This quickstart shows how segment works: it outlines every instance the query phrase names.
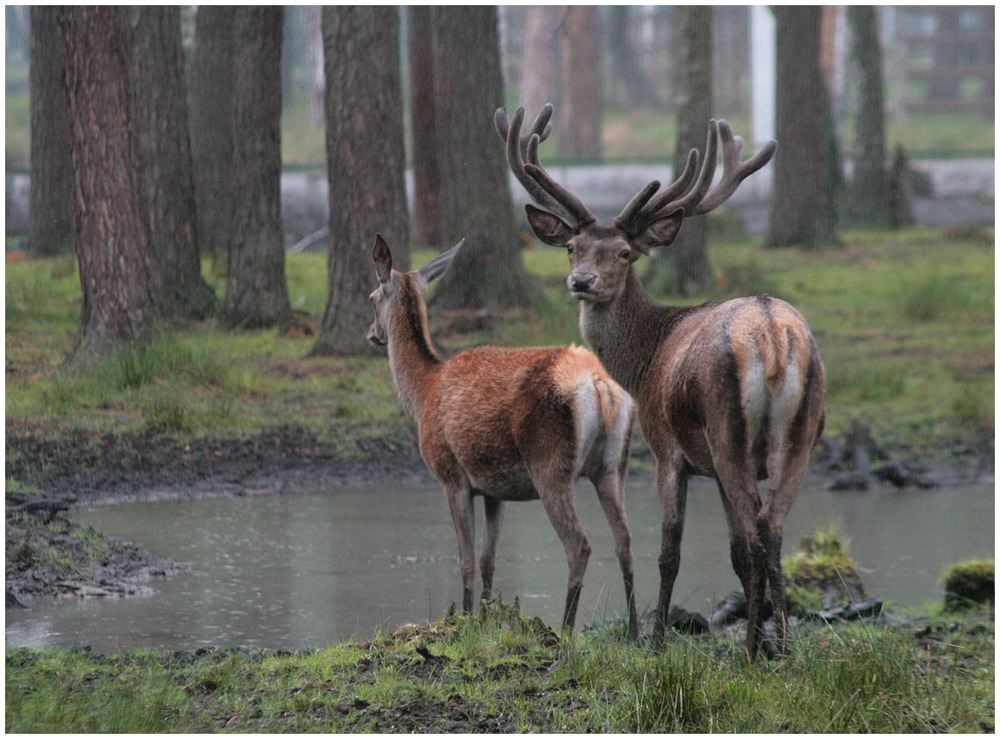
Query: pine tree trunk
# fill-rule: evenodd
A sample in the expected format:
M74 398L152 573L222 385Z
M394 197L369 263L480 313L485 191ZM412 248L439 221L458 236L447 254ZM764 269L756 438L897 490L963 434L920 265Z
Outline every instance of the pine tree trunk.
M228 267L228 246L232 228L232 144L233 26L235 15L235 6L202 5L198 7L195 23L195 36L192 59L190 127L196 206L196 238L202 253L211 257L215 271L225 272Z
M146 225L141 213L134 149L129 122L129 95L125 43L121 33L120 8L112 6L60 8L59 21L66 41L68 94L71 114L76 239L82 294L79 335L70 363L80 367L133 343L144 343L150 338L156 318L152 295Z
M408 56L410 75L410 107L413 136L412 157L414 176L414 203L416 239L419 244L438 247L444 246L442 217L439 199L441 185L436 152L436 135L434 103L433 30L431 23L431 9L427 6L408 6Z
M232 232L229 249L229 270L225 302L219 324L231 328L287 327L291 317L285 274L285 255L280 205L280 183L281 167L280 144L281 83L280 68L283 27L283 7L239 6L236 10L234 29L233 82L233 156L231 172L234 196Z
M58 8L54 6L32 6L30 10L31 40L29 75L30 101L30 155L31 163L29 252L36 256L48 256L72 252L74 244L72 151L70 129L70 115L65 88L66 58L65 41L57 19Z
M435 104L437 125L438 165L442 175L442 208L446 245L465 238L466 243L439 284L431 302L437 308L475 310L533 306L538 297L538 289L522 265L503 147L492 126L493 112L504 104L495 6L434 6L432 13L434 33Z
M147 5L123 8L130 45L133 132L139 166L140 180L149 233L154 299L162 315L169 318L201 320L211 315L215 307L215 294L202 277L198 245L195 239L195 204L182 51L179 7Z
M712 43L713 9L709 6L684 5L677 9L680 16L682 74L678 115L678 135L674 156L674 171L678 177L686 162L689 151L693 148L704 154L706 142L705 134L709 120L713 117L713 47ZM707 251L708 217L694 217L686 219L676 240L665 250L659 250L652 262L655 266L654 279L658 279L665 289L687 296L706 290L715 282Z
M852 55L858 72L860 104L856 121L852 179L849 194L848 213L854 224L865 226L885 226L890 222L885 163L886 159L881 47L879 38L878 11L874 6L849 5L846 11L852 37Z
M520 89L520 104L525 107L527 116L533 118L546 103L552 103L558 110L562 111L562 39L563 7L550 5L525 6L524 15L523 56Z
M558 139L559 154L565 158L587 161L599 161L601 157L602 105L602 41L600 15L596 6L566 6L565 31L563 46L563 56L564 104L560 114L562 135Z
M819 47L822 6L776 6L777 84L776 107L778 149L774 163L774 185L767 245L772 247L797 246L808 248L837 244L835 199L839 178L835 153L831 144L829 97L820 67Z
M398 268L407 268L409 237L404 176L405 164L399 46L399 10L394 6L325 6L322 19L327 83L326 103L328 172L330 183L329 292L321 332L311 351L312 355L354 355L371 353L365 333L373 317L368 297L377 284L372 270L371 249L376 232L380 232L399 256Z

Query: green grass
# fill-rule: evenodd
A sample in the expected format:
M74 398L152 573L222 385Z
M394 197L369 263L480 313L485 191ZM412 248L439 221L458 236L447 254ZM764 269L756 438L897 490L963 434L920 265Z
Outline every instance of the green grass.
M869 423L880 442L941 448L956 440L975 441L992 433L994 421L994 257L992 231L956 240L939 231L915 229L899 233L845 233L845 248L808 253L792 249L767 250L752 238L711 244L711 259L720 278L718 289L686 303L765 291L797 305L814 330L829 376L828 430L839 435L854 418ZM399 409L384 356L348 359L308 358L311 338L279 337L274 330L232 333L221 330L211 321L159 335L145 351L129 351L86 374L70 373L60 366L74 344L80 294L75 263L70 257L8 263L6 271L6 422L55 433L64 428L193 436L212 435L249 436L277 423L309 426L331 443L342 439L346 426L364 434L407 425ZM436 340L446 352L485 342L512 345L580 343L576 304L565 293L566 256L558 249L535 247L522 252L529 271L545 289L546 301L539 313L515 312L497 319L492 331L459 335L447 326L447 317L430 315ZM326 303L326 257L318 254L295 254L286 260L290 297L318 320ZM432 254L418 251L414 264L425 262ZM671 301L672 297L650 290L658 300ZM224 287L214 278L220 296Z
M934 617L907 631L869 624L799 629L791 655L781 661L747 664L738 643L722 635L698 640L675 636L661 650L627 643L604 630L562 639L506 605L493 602L482 617L451 616L425 626L407 626L365 642L340 644L313 652L291 654L201 650L195 654L133 651L104 656L86 652L18 649L6 651L6 731L11 732L411 732L672 733L746 732L899 733L940 731L989 732L995 727L993 621L983 613L960 622Z

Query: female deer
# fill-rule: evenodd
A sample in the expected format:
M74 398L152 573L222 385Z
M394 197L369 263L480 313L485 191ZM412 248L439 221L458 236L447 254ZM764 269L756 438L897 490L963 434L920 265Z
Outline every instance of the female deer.
M423 293L429 283L445 274L461 243L415 272L393 271L391 251L380 235L376 237L372 257L379 286L370 296L376 316L367 336L374 345L387 346L392 376L404 411L417 423L420 449L427 466L442 484L458 538L464 611L472 611L474 571L473 497L482 495L485 505L484 539L480 561L484 597L491 590L504 501L540 500L565 549L570 572L562 627L573 628L590 547L574 507L574 484L580 476L591 479L612 530L624 581L629 619L629 636L636 639L638 630L634 596L631 539L624 503L632 418L632 399L607 375L596 358L583 348L512 348L482 347L464 351L446 362L439 357L429 336Z
M525 110L519 108L509 123L503 109L496 112L495 125L506 146L508 164L534 201L548 210L526 205L530 225L543 242L568 249L571 271L566 284L580 304L580 331L613 377L636 398L641 429L657 461L657 486L662 510L661 583L655 632L662 635L679 564L688 475L712 476L718 483L729 526L731 560L748 600L747 651L752 658L757 650L768 583L778 623L780 647L785 648L786 606L780 556L783 523L798 494L807 471L809 454L824 429L825 374L816 344L802 316L786 302L765 296L680 308L659 305L647 296L632 265L640 256L674 241L684 217L711 212L734 193L741 181L771 160L777 145L772 141L744 164L739 159L742 142L724 121L710 123L705 156L700 169L698 152L692 149L681 177L658 195L660 182L651 182L630 200L610 227L603 227L578 198L547 175L538 158L538 145L548 135L552 106L546 105L524 138L519 137ZM712 188L719 136L723 143L724 172L718 184ZM762 501L756 481L768 479L768 496Z

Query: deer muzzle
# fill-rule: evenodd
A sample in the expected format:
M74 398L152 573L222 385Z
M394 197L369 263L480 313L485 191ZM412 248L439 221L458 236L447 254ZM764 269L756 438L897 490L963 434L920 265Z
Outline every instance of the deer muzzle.
M579 273L575 272L570 274L567 280L567 285L570 292L576 297L581 298L589 293L594 286L597 280L597 276L591 273Z

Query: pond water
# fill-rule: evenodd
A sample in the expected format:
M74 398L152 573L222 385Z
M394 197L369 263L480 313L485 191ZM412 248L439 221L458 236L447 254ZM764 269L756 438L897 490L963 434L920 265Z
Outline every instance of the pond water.
M281 649L317 648L342 639L370 637L375 631L438 618L461 597L456 540L442 492L437 488L334 488L316 493L116 505L80 510L73 515L80 522L141 544L154 554L191 564L190 571L152 584L156 593L123 599L63 600L35 599L28 610L6 611L6 646L89 646L100 652L136 647L190 649L202 646L236 646ZM969 557L994 557L994 491L991 483L971 487L925 491L844 493L804 490L785 526L785 554L795 549L804 534L833 523L859 565L869 595L913 607L942 598L941 573L947 565ZM495 586L509 602L519 596L523 611L558 625L565 597L566 564L562 548L539 502L508 504L500 546ZM696 478L690 488L680 570L673 603L707 614L716 602L739 585L728 560L728 539L722 507L714 483ZM593 548L577 623L620 616L624 609L624 596L610 532L590 485L579 485L577 504ZM630 483L628 510L633 533L639 611L653 607L658 589L659 512L653 483Z

